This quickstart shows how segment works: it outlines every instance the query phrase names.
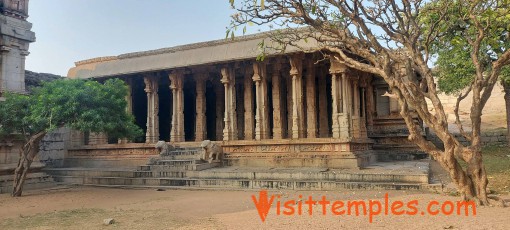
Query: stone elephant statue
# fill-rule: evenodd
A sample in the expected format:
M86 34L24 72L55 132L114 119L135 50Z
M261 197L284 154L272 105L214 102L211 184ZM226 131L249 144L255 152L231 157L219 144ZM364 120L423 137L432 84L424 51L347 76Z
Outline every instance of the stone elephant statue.
M175 150L175 149L172 145L168 144L164 141L158 141L155 146L156 150L157 148L159 152L160 150L160 156L167 156L169 155L171 151Z
M223 153L222 148L221 146L214 143L209 140L205 140L201 143L200 147L204 149L201 159L210 163L215 162L221 162L223 159Z

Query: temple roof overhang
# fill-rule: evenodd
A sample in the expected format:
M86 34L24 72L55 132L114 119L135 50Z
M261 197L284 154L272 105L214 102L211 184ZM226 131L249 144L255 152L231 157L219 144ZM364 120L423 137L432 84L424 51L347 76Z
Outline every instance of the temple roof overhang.
M259 44L262 40L267 45L271 46L271 41L267 32L257 34L238 37L234 39L224 39L185 45L168 48L146 51L123 54L116 56L100 57L76 62L74 67L69 70L68 77L83 79L125 75L166 70L203 65L225 63L242 60L255 59L261 52L259 48ZM298 42L296 46L287 46L284 52L274 49L265 50L268 56L293 53L303 51L313 51L317 50L317 41L310 39L310 40ZM278 44L273 44L274 48Z

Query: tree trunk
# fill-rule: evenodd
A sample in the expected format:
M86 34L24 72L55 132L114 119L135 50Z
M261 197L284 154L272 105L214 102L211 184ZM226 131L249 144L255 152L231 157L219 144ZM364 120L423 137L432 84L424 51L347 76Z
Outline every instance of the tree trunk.
M505 94L504 96L506 108L506 112L507 128L507 145L510 146L510 82L501 81L504 89Z
M486 171L483 165L481 151L476 151L472 149L459 146L455 143L446 143L444 153L435 159L441 164L441 166L447 170L454 183L457 185L459 192L464 200L473 200L478 204L485 205L489 204L486 190L488 182ZM463 169L459 162L457 157L461 157L462 156L472 156L470 161L467 162L467 168ZM463 153L456 153L458 149L462 149Z
M31 136L27 143L26 142L20 151L20 158L17 166L14 173L13 190L11 195L14 197L18 197L22 195L23 187L26 177L34 158L39 151L40 147L40 142L44 136L45 136L46 132L40 132L32 136Z

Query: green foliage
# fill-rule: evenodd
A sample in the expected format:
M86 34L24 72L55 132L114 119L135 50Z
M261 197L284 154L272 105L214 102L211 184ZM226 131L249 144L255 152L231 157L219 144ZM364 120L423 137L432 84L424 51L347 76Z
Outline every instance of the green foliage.
M430 26L435 25L439 34L438 39L433 43L432 52L436 54L437 59L436 64L438 72L440 90L447 93L457 93L468 86L473 82L476 71L474 63L474 57L477 57L483 69L481 71L485 73L492 71L492 62L500 58L503 53L510 48L510 13L508 0L482 1L462 1L441 0L431 2L422 13L422 22ZM481 41L479 49L475 50L473 45L480 33L477 24L483 27L484 36ZM500 75L502 81L510 81L510 72L506 66ZM440 11L447 9L447 17L442 20L439 17ZM469 16L468 9L477 14L475 18Z
M5 97L6 101L0 103L0 137L5 135L16 134L24 133L23 129L29 129L30 127L26 122L26 118L29 114L29 97L25 95L6 93Z
M51 131L60 127L67 127L83 131L107 133L110 137L119 138L133 138L142 134L141 129L135 125L133 116L126 112L127 103L125 99L127 92L127 87L124 82L118 79L107 80L104 84L95 81L73 80L67 79L48 82L41 87L34 90L33 94L29 96L10 94L6 95L6 101L0 103L0 134L7 134L15 132L30 135L43 131Z
M460 92L463 89L469 86L473 80L476 71L470 57L470 51L463 50L463 47L454 46L449 49L440 50L438 53L438 57L436 62L438 74L438 81L440 90L446 93L451 94Z

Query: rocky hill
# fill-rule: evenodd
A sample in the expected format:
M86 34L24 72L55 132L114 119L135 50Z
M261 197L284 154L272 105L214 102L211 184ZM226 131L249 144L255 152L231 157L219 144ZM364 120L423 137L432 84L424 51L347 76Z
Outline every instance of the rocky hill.
M51 81L63 78L62 76L46 73L38 73L26 70L25 73L25 86L27 91L30 92L32 88L36 87L41 86L43 82L47 81Z

